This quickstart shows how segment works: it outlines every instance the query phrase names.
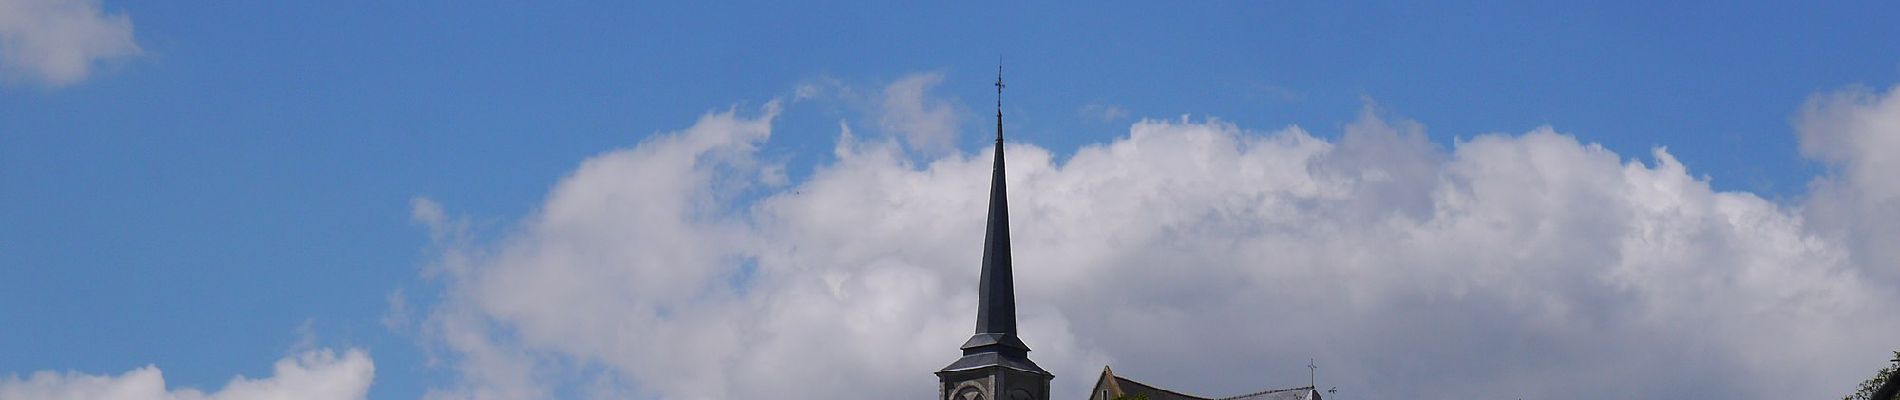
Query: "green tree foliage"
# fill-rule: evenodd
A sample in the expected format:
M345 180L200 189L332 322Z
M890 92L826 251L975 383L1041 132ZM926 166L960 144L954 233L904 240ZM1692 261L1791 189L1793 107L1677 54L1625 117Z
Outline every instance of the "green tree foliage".
M1852 395L1847 396L1842 400L1877 400L1871 398L1875 391L1889 379L1894 379L1896 370L1900 370L1900 351L1895 351L1893 361L1887 366L1876 372L1874 376L1865 381L1860 384ZM1886 400L1900 400L1900 394L1894 397Z
M1133 395L1124 395L1118 396L1110 400L1149 400L1148 394L1135 394Z

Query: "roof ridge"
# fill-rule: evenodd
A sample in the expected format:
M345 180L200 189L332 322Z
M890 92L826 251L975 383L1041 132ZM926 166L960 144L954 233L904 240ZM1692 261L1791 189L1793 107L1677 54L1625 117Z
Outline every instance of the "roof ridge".
M1315 390L1316 386L1305 386L1289 388L1273 389L1233 396L1216 398L1199 396L1184 393L1151 385L1125 377L1117 375L1109 375L1118 380L1136 385L1156 391L1165 392L1174 395L1199 400L1239 400L1261 395L1282 392L1306 390L1310 391Z
M1213 400L1233 400L1273 393L1303 390L1315 390L1315 386L1303 386L1305 387L1300 387L1280 389L1273 389L1257 392L1235 396L1222 398Z

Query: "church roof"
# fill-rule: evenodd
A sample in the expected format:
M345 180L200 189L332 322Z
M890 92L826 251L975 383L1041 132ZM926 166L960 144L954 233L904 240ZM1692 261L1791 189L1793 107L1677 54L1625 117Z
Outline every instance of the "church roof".
M1094 393L1107 393L1109 398L1120 396L1134 396L1145 395L1148 400L1322 400L1320 394L1311 386L1265 390L1241 395L1225 397L1204 397L1187 394L1157 387L1130 379L1114 375L1111 369L1105 366L1103 373L1096 386Z

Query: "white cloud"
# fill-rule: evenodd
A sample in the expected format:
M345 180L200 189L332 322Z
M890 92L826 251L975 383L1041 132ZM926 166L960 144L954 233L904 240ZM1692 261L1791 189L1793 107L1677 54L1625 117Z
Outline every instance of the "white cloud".
M1321 363L1320 383L1351 397L1493 398L1812 398L1841 394L1883 361L1900 326L1894 282L1870 279L1865 271L1894 266L1869 262L1857 240L1889 233L1809 222L1819 205L1782 206L1746 192L1716 192L1663 149L1635 161L1546 127L1516 135L1482 135L1444 149L1424 139L1424 126L1367 112L1331 142L1294 127L1259 133L1219 121L1139 121L1122 139L1083 148L1060 163L1043 148L1011 142L1008 169L1023 333L1034 359L1057 374L1057 398L1078 398L1105 362L1143 381L1214 395L1304 384L1308 357ZM776 102L748 118L731 111L706 115L691 127L591 158L553 187L544 205L493 244L444 243L445 297L429 313L427 330L445 349L462 382L433 394L442 398L536 398L571 390L607 397L708 398L923 398L931 395L932 371L953 360L972 326L989 154L950 154L919 164L892 142L859 142L841 134L836 160L781 188L759 183L753 151L771 135ZM1890 180L1853 173L1900 149L1881 128L1900 120L1890 94L1820 102L1803 115L1802 140L1844 172L1816 188L1857 193L1841 213L1891 206ZM434 226L450 220L434 202L418 202L417 218Z
M956 108L950 102L930 97L927 92L943 80L942 73L921 73L907 76L885 87L879 108L879 127L899 134L912 149L934 154L950 150L957 135L958 115Z
M1831 167L1831 175L1812 183L1807 216L1829 234L1849 244L1857 264L1891 284L1900 283L1900 246L1893 245L1900 242L1900 179L1896 178L1895 171L1900 171L1900 88L1890 89L1884 96L1865 88L1854 88L1812 97L1796 120L1803 154L1825 162Z
M323 400L364 399L374 375L373 363L366 353L353 349L345 351L340 357L331 349L310 350L275 363L273 377L254 379L238 376L227 382L222 390L208 394L192 388L167 389L161 370L154 366L142 367L117 376L91 375L75 372L59 373L48 371L36 372L23 379L15 375L0 379L0 399L17 400L55 399L61 400Z
M84 79L98 63L141 54L142 50L133 40L131 20L125 14L103 15L98 0L0 0L0 73L11 79L35 80L54 87L69 85Z

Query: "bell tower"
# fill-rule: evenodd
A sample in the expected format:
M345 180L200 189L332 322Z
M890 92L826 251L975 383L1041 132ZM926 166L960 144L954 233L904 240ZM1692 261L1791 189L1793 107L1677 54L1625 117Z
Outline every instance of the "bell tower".
M1030 349L1017 336L1012 269L1010 253L1007 204L1004 176L1004 164L1001 95L1004 87L1000 64L997 82L997 122L992 181L979 286L979 300L975 333L961 347L964 356L935 373L940 379L940 400L1048 400L1052 374L1042 369L1026 356Z

